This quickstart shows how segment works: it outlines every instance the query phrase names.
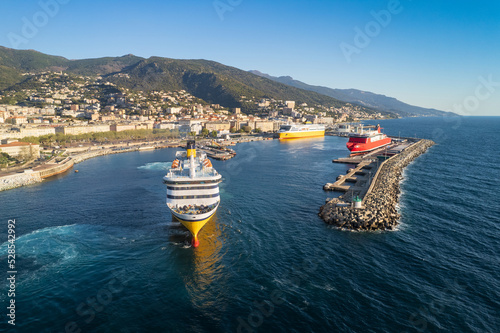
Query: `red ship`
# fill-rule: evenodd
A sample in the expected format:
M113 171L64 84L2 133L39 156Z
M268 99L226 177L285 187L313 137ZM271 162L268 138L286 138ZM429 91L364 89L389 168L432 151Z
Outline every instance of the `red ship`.
M380 125L377 125L375 130L365 132L361 134L351 134L347 143L347 148L351 151L351 155L355 155L362 154L369 152L373 150L390 144L392 139L388 137L380 131L381 129Z

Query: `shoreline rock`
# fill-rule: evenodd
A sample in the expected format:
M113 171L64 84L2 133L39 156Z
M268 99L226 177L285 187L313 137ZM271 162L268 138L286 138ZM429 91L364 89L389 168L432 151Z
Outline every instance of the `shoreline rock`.
M357 209L350 207L337 206L338 203L344 201L343 196L331 200L320 208L319 216L328 224L344 230L366 231L387 230L393 230L398 224L400 215L395 207L399 201L400 185L404 168L419 156L427 151L427 149L435 144L433 141L422 139L406 149L399 154L394 156L387 160L382 164L374 178L375 183L363 200L363 208Z
M50 169L42 171L34 171L14 174L12 175L0 177L0 192L34 184L43 182L44 178L47 177L43 174L52 172ZM133 149L129 149L119 150L115 151L110 149L97 150L76 155L66 158L75 164L80 163L86 160L91 158L113 154L137 151L138 149L134 147ZM54 165L53 169L57 175L57 171L58 165Z
M0 191L8 190L20 187L34 184L42 182L41 176L39 172L27 172L23 173L20 173L0 178Z

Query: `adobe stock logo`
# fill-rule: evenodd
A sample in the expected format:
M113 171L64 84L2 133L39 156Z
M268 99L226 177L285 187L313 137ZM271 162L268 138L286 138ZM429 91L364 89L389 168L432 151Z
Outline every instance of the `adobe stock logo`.
M13 32L8 33L7 37L8 37L10 44L12 48L19 48L19 45L26 44L39 33L39 29L45 27L49 23L50 19L54 17L59 13L60 5L64 5L70 2L72 0L41 0L37 3L41 9L34 14L30 19L24 16L21 20L22 24L20 34Z
M487 78L487 79L483 76L479 76L478 79L479 83L476 87L473 95L470 95L464 98L463 102L460 104L453 104L453 112L457 113L461 115L469 115L478 109L482 101L488 100L496 91L496 87L500 87L500 82L493 81L493 76L491 73Z
M244 1L242 0L227 0L223 1L217 0L213 2L213 4L214 8L218 15L221 21L223 21L225 12L230 11L232 11Z
M360 54L363 49L369 46L373 38L377 37L381 33L382 29L387 27L392 21L393 16L401 13L404 9L399 0L388 0L387 9L383 9L379 11L372 10L370 13L373 19L365 24L364 29L359 28L358 26L354 27L355 35L353 39L353 44L343 42L340 44L340 48L348 64L351 63L353 54Z

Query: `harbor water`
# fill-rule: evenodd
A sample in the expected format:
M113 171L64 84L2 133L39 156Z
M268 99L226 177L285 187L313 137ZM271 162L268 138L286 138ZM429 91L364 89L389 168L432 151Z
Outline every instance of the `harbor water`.
M212 162L224 179L220 185L221 203L215 218L201 230L199 249L191 248L189 232L173 221L166 205L166 189L161 180L175 155L176 149L136 152L100 157L78 164L79 173L69 172L41 183L0 193L1 228L0 265L7 276L7 220L15 220L16 247L15 326L8 324L9 284L5 277L1 286L0 301L3 311L0 332L496 332L500 326L500 207L499 195L500 156L498 148L500 117L468 117L464 118L414 118L379 121L387 134L431 139L437 143L405 170L399 209L402 216L398 230L389 232L349 232L332 229L318 217L319 207L333 194L322 191L323 185L346 171L349 166L331 163L332 159L347 156L346 138L329 137L281 142L277 140L243 143L235 146L236 158Z

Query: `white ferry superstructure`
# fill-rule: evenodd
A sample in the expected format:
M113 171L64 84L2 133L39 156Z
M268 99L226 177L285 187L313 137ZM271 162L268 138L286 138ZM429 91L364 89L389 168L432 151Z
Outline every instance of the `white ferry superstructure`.
M167 198L166 203L173 216L187 228L193 236L192 243L193 247L199 246L198 233L203 227L215 214L220 202L219 185L222 177L213 167L210 161L202 151L197 154L194 141L187 141L187 151L178 151L170 169L167 174L163 177L163 181L167 186Z

